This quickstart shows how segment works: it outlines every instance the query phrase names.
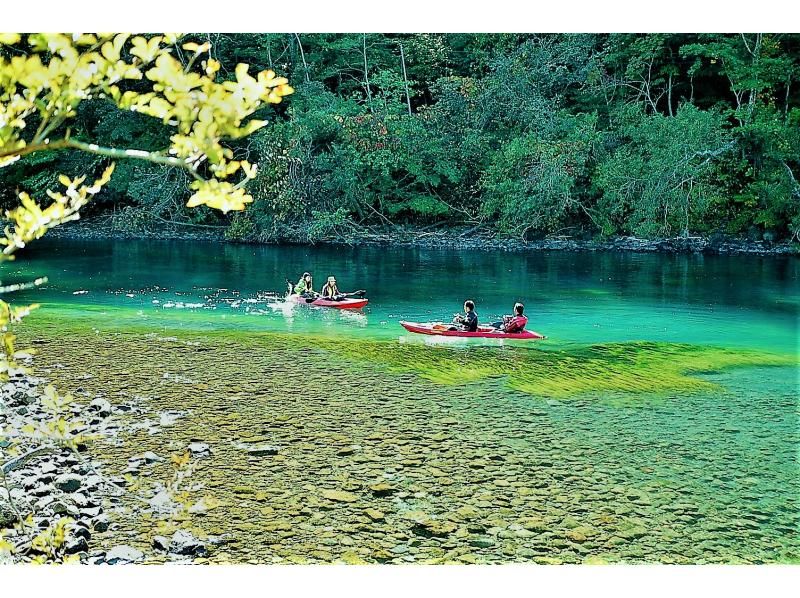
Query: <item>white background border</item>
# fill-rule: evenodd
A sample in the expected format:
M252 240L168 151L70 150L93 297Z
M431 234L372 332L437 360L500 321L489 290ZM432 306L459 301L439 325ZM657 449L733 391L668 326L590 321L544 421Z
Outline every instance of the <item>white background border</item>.
M540 3L507 0L442 2L431 0L359 1L263 0L259 1L115 0L4 0L0 13L0 31L74 31L359 32L363 31L420 32L522 32L666 32L788 31L800 29L799 11L795 2L673 0L669 2L564 0ZM245 566L55 567L0 567L0 597L29 598L48 595L114 598L170 596L176 598L232 598L320 596L324 598L368 596L372 598L430 596L504 598L511 596L611 596L618 598L773 596L798 592L800 568L793 566L732 567L618 566L545 567L541 566L383 566L364 567L328 566L249 567Z

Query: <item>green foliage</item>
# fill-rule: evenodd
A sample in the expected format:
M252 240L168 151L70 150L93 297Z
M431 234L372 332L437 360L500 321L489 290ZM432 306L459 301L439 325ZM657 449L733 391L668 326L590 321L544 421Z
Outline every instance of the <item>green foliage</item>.
M688 235L692 224L702 221L710 204L719 193L714 173L714 161L734 148L734 143L724 135L721 116L712 111L701 111L689 105L681 106L675 117L668 117L660 114L646 115L642 112L625 114L625 123L620 129L618 146L599 167L597 180L603 194L600 204L603 213L609 217L612 230L625 233L634 233L646 236L661 236L679 233Z
M320 214L344 214L350 225L420 224L488 224L503 234L632 234L652 236L722 232L778 240L797 236L800 231L798 112L800 103L800 37L796 34L320 34L204 34L187 36L199 43L212 42L219 77L229 81L236 76L232 66L241 61L286 73L296 91L290 103L276 106L270 126L244 140L228 139L229 162L258 163L259 169L240 189L254 199L246 215L231 217L185 209L190 173L147 163L120 163L97 212L128 204L168 221L229 225L229 239L257 241L296 240L338 229L319 226ZM110 146L128 143L152 152L171 143L159 121L139 112L120 112L103 100L82 101L73 120L74 132ZM0 201L16 202L15 187L39 194L54 184L57 171L74 178L87 171L99 172L105 161L81 152L63 151L41 158L26 157L7 168Z
M511 140L496 153L483 178L485 193L482 209L487 216L497 217L500 228L510 232L534 230L545 232L559 230L580 211L586 213L587 209L581 202L575 187L577 182L585 174L596 138L594 116L565 117L560 126L565 131L563 135L552 135L548 138L535 133L529 133Z

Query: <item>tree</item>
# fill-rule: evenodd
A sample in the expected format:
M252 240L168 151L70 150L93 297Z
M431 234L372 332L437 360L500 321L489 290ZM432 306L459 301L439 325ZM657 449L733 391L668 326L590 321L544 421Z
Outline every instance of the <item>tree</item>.
M690 105L683 105L674 118L660 114L646 115L635 109L630 111L621 130L622 138L619 145L599 167L597 182L603 193L600 205L607 219L606 232L632 232L645 235L667 235L678 232L688 237L693 223L703 217L708 207L719 192L713 173L717 162L736 145L725 133L722 124L723 117L717 113L701 111Z

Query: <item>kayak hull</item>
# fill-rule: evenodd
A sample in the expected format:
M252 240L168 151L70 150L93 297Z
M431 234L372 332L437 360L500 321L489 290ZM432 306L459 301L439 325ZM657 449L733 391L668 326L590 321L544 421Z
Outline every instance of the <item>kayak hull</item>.
M312 301L308 301L300 295L293 295L295 301L300 304L321 307L326 307L340 309L358 309L362 308L368 304L368 299L359 299L347 298L339 301L335 301L318 298Z
M477 331L473 332L469 332L460 330L448 330L452 325L446 324L439 322L421 323L401 321L400 324L409 332L434 336L469 338L487 338L521 340L540 340L546 337L536 332L527 330L517 333L508 333L499 331L491 327L479 327Z

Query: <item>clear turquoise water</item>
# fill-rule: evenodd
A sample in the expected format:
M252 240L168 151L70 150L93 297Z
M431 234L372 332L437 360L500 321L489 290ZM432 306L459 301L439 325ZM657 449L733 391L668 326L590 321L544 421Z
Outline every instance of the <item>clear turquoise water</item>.
M37 290L14 294L14 301L40 301L68 317L101 326L149 325L160 327L308 332L411 340L398 321L449 320L467 298L475 300L481 321L491 321L510 311L514 301L524 301L530 320L529 327L548 336L551 344L642 340L692 343L765 349L783 353L798 352L798 312L800 308L800 259L729 256L676 256L622 253L518 253L371 247L262 247L181 242L125 241L41 241L14 263L1 266L4 283L46 275L50 282ZM304 270L312 271L318 289L330 273L336 275L342 290L367 289L370 303L363 311L341 311L286 304L281 300L286 278L295 281Z
M519 540L515 552L501 553L498 548L483 549L480 557L490 561L525 560L538 553L577 563L590 554L628 562L797 562L800 558L800 410L797 366L739 367L701 375L720 386L707 392L653 396L606 392L553 401L504 388L498 381L451 388L422 381L384 388L394 378L368 375L342 381L350 369L318 362L311 353L293 357L306 365L240 369L250 388L258 388L268 372L277 388L297 388L307 374L316 376L313 388L323 387L321 378L338 376L343 398L330 409L327 395L284 405L279 397L258 394L240 408L254 411L244 419L249 427L265 427L271 410L283 409L307 426L285 442L301 442L317 428L343 430L366 446L371 417L379 411L397 434L417 438L440 433L435 417L455 416L456 443L445 453L438 443L429 446L456 482L443 490L432 482L425 509L437 514L452 511L487 489L511 506L508 520L539 513L555 536ZM246 336L258 331L296 332L301 347L306 333L401 342L432 342L404 332L398 321L447 319L470 297L484 322L509 311L516 300L526 303L531 328L550 337L533 347L570 350L590 343L652 341L759 350L797 358L800 299L800 259L733 256L678 256L617 253L518 253L363 247L260 247L178 242L38 242L16 263L1 265L4 284L47 275L48 285L13 295L14 302L41 302L46 309L40 317L106 330L135 328L237 331ZM367 289L371 304L360 312L344 312L283 303L284 278L296 279L305 269L314 272L317 289L328 274L335 274L342 290ZM503 455L517 465L494 464L491 476L538 490L542 501L533 511L513 492L487 486L489 464L475 480L469 463L488 454ZM335 485L340 466L357 478L359 466L306 455L296 465L308 483ZM601 533L580 546L562 540L572 520L599 528ZM330 524L340 534L358 514L355 510ZM437 343L468 349L481 341L450 340ZM381 505L381 509L410 509L409 504ZM398 517L390 531L409 527ZM460 494L460 487L472 484L476 491ZM625 536L624 525L641 530ZM243 532L243 546L255 541ZM286 545L287 552L307 550ZM191 363L191 355L175 354Z

